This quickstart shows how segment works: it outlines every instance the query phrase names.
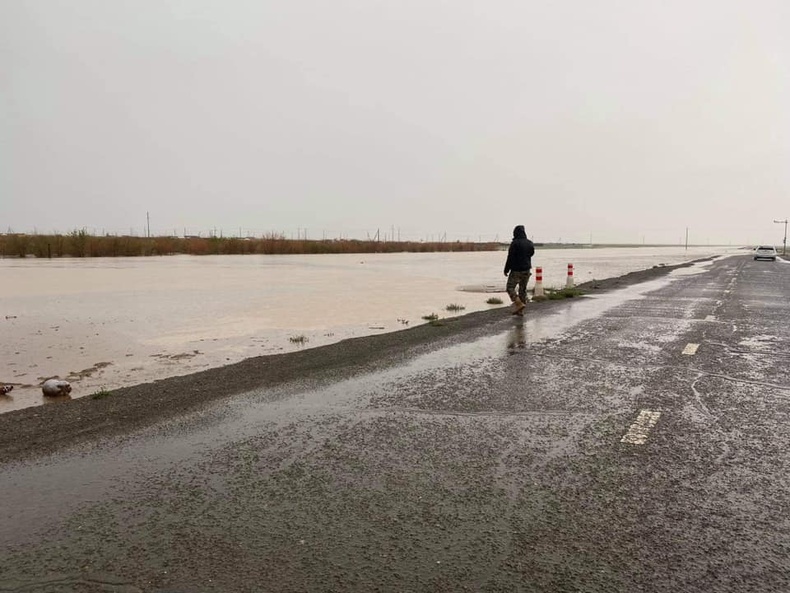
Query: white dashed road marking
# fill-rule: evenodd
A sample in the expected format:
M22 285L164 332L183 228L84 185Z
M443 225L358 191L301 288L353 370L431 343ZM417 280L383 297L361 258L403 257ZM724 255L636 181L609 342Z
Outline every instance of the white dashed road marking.
M656 424L661 414L660 412L647 410L641 410L636 420L631 426L629 430L621 440L622 443L637 445L641 445L646 442L650 429Z
M688 343L682 352L682 354L687 355L692 355L696 354L699 344L692 343Z

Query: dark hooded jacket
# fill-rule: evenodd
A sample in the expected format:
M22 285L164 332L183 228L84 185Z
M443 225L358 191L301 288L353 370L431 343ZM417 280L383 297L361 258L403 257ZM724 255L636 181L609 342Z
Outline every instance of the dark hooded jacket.
M503 272L507 275L511 270L521 272L531 271L531 258L534 254L534 244L528 239L523 225L519 225L514 228L513 235L513 239L509 247L508 255Z

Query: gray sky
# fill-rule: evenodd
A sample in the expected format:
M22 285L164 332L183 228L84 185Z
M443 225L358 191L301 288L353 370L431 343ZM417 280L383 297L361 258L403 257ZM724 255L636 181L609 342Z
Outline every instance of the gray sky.
M149 211L152 232L205 233L217 227L226 234L280 232L312 238L400 233L401 239L509 239L514 224L524 224L529 235L539 241L682 242L688 226L691 243L782 242L784 227L772 221L790 216L790 4L784 0L555 0L551 1L373 0L0 0L0 229L41 233L87 227L94 232L143 233Z

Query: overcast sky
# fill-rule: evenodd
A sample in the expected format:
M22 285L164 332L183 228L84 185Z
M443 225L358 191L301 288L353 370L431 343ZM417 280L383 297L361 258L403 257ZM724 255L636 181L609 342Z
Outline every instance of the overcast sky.
M682 242L688 226L690 243L781 243L785 227L772 221L790 217L790 3L785 0L510 0L0 0L0 231L45 233L83 228L96 232L144 234L148 211L152 233L282 233L312 238L399 235L403 239L509 239L514 224L522 224L537 241Z

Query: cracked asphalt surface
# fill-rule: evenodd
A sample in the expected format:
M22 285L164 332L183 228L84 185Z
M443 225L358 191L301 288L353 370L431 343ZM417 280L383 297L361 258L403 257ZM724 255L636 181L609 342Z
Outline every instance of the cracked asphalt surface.
M462 317L444 327L427 326L278 357L266 357L193 376L123 390L104 400L82 400L5 414L0 422L0 591L88 592L359 591L761 592L790 590L790 432L790 265L734 256L679 269L676 274L579 299L532 305L522 320L500 309ZM646 410L658 421L646 428L637 421ZM634 429L644 440L643 445L622 441Z

